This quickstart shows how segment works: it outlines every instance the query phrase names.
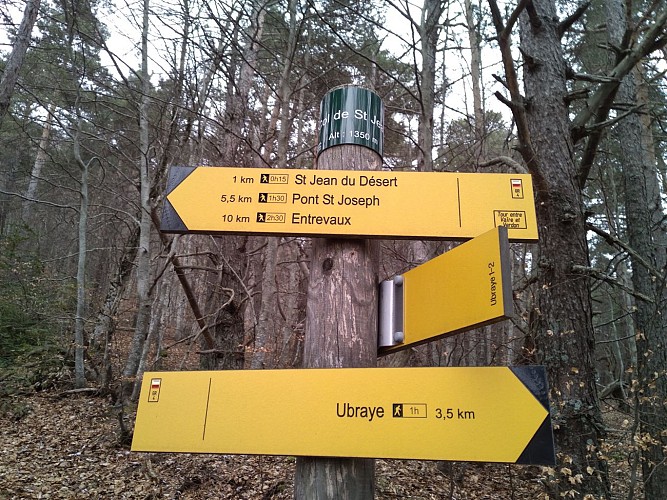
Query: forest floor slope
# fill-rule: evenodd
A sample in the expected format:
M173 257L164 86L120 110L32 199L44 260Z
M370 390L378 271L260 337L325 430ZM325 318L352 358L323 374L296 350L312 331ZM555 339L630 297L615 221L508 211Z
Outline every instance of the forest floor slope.
M92 393L71 391L71 370L64 358L57 362L58 356L49 355L51 377L47 389L36 391L34 384L16 392L0 391L0 499L242 499L262 500L293 498L294 457L155 453L135 453L130 451L128 442L122 442L119 421L119 407L113 405L110 397ZM568 477L566 465L553 468L496 464L437 462L406 460L376 460L376 499L400 499L421 500L450 499L529 500L543 498L544 492L542 481L549 475L576 489L576 478ZM609 431L603 452L608 459L614 499L627 498L633 453L630 447L631 427L628 416L619 411L615 404L605 404L606 425ZM178 344L163 359L161 369L195 368L196 356L188 356L184 345ZM37 376L29 371L40 369L37 363L22 363L15 373L21 380L32 380ZM125 428L133 429L135 413L127 410L122 417ZM0 377L0 385L11 379Z
M134 453L127 447L118 445L118 423L107 400L86 395L65 395L47 392L21 398L26 414L19 420L4 418L0 421L0 440L2 447L0 458L0 499L65 498L117 498L140 499L163 498L214 499L291 499L295 459L291 457ZM508 466L480 464L454 464L449 475L439 470L435 462L396 460L377 460L377 499L511 498L514 489L514 498L536 498L541 490L536 480L540 470L527 471L533 467L514 467L510 478Z
M19 419L6 415L0 421L0 499L77 498L164 499L291 499L295 459L291 457L134 453L118 443L118 423L112 407L105 398L51 391L21 397L13 403L20 406L22 415ZM377 499L536 499L543 490L539 482L544 472L540 467L493 464L439 464L435 462L400 460L377 460ZM611 474L615 484L615 498L623 498L623 477L628 478L621 454L612 455ZM132 425L135 415L126 415L127 424Z

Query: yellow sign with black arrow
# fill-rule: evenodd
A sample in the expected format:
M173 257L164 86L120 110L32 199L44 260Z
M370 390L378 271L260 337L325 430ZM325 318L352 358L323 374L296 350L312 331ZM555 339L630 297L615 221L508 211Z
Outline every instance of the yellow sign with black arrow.
M171 372L146 372L144 376L132 446L132 451L386 458L554 464L554 453L544 367L524 366L520 367L444 368L369 368Z
M538 237L531 176L526 174L363 171L329 171L224 167L172 167L169 176L166 201L162 216L161 231L173 233L215 233L284 234L289 235L437 239L469 239L498 226L508 227L510 241L537 241Z
M470 240L439 256L396 277L380 283L379 354L386 354L506 319L512 317L513 311L509 245L506 228L501 226Z

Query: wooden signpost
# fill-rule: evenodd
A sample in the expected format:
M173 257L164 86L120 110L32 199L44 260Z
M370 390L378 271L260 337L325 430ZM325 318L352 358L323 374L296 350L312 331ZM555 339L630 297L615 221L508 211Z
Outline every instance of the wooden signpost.
M314 238L311 245L302 368L328 368L347 369L354 366L372 369L377 365L377 285L379 241L359 238ZM382 167L382 141L372 142L373 137L382 138L383 127L378 125L378 116L382 120L384 115L382 103L378 96L369 90L352 87L333 89L322 102L320 139L316 167L319 175L326 178L335 167L343 165L349 176L358 171L373 177ZM296 461L294 487L294 498L300 500L335 497L342 499L373 499L375 489L375 459L355 456L322 457L315 453L310 456L299 456ZM364 136L365 144L358 144L355 135Z
M545 372L542 367L426 368L375 368L378 351L384 354L510 317L512 312L508 241L538 241L530 175L396 172L382 171L383 107L377 95L365 89L344 87L332 90L322 102L317 170L171 167L160 230L175 233L230 233L317 236L312 245L304 354L304 369L145 373L132 446L133 451L155 451L297 455L295 498L324 498L334 489L340 498L373 498L374 457L546 464L555 463ZM377 287L377 241L368 238L406 238L472 240ZM380 308L379 345L376 341L379 302Z

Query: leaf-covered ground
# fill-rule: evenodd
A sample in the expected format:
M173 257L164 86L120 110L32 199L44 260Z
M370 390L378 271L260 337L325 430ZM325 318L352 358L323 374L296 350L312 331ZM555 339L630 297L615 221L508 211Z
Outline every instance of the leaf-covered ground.
M16 397L12 403L22 416L19 420L8 414L0 420L0 499L126 498L131 499L172 498L205 499L287 499L293 496L292 482L295 461L293 457L244 456L133 453L126 447L118 445L118 422L116 412L106 399L85 394L46 393ZM537 498L541 489L537 481L539 469L531 467L511 467L504 465L452 464L443 473L434 462L391 460L377 460L377 499L441 499L446 498L469 499ZM127 415L128 424L132 423L134 415Z
M119 417L128 429L132 429L135 415L130 412L119 415L119 407L113 405L108 397L97 396L93 393L74 393L65 389L72 384L69 369L61 360L38 377L22 363L14 373L14 378L0 377L0 384L18 383L18 379L29 381L28 390L21 390L12 396L10 390L0 391L0 500L27 499L292 499L295 457L132 453L127 443L121 443ZM451 463L404 460L376 460L376 499L487 499L491 500L544 498L543 480L549 475L576 488L575 478L567 476L567 466L552 468L495 464ZM604 451L608 459L614 499L627 498L632 453L628 418L613 405L605 405L608 433ZM171 359L183 360L183 353L172 353ZM177 369L178 363L171 366L162 368Z
M291 499L295 459L291 457L132 453L127 446L119 445L118 413L107 399L86 394L69 394L53 390L28 396L17 396L10 400L11 408L0 420L0 499L67 499L74 498L163 499ZM538 467L485 464L443 463L401 460L376 460L376 499L540 499L544 490L539 482L545 471ZM616 446L609 446L610 470L616 498L624 498L628 475L625 447L619 439ZM123 416L130 429L134 419L133 413Z

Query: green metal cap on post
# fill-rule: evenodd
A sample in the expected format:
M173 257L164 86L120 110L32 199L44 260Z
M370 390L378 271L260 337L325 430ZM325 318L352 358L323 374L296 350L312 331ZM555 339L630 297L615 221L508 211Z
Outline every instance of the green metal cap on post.
M381 99L376 93L364 88L352 86L344 86L335 88L325 95L320 105L320 129L318 147L318 155L327 148L338 145L349 144L364 146L373 150L381 156L383 155L384 124L384 106Z

